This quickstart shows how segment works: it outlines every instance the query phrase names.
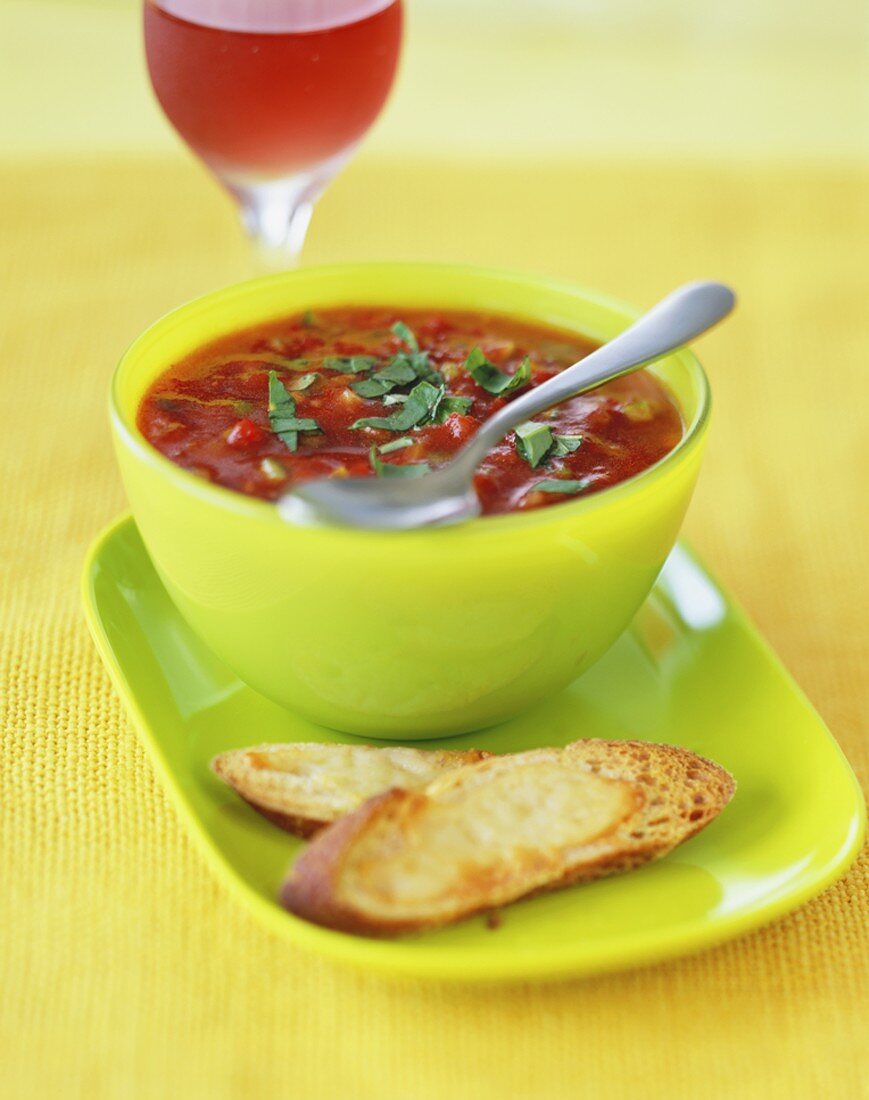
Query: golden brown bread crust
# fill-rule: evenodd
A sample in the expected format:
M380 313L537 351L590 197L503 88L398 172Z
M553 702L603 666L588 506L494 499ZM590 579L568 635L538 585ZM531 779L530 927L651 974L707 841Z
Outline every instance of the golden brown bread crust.
M212 770L255 810L276 825L297 836L306 839L360 805L369 797L393 786L420 788L441 772L481 761L492 754L479 750L437 750L359 745L294 743L290 744L266 744L221 753L211 761Z
M565 767L630 786L635 798L630 812L614 817L610 827L587 841L556 871L542 837L538 854L523 844L515 849L521 879L527 869L526 888L511 886L510 900L631 869L662 856L701 830L724 808L736 788L732 777L717 764L679 747L633 742L589 740L572 743L562 750L535 750L510 757L518 770L541 753L557 754ZM435 780L423 791L391 790L377 796L320 833L301 855L281 890L281 902L295 914L327 927L368 936L391 936L422 930L504 904L504 877L481 865L478 881L466 883L464 867L457 870L455 902L448 917L427 911L393 915L379 903L379 909L348 895L348 880L359 882L358 853L365 848L368 865L373 865L371 846L388 860L404 847L412 851L419 824L447 789L454 791L472 771L479 782L492 767L504 774L503 758L495 758L496 763L472 765ZM504 869L516 878L516 865Z
M334 822L313 817L304 817L269 809L238 793L247 804L264 818L285 831L303 839L309 839Z
M401 816L403 811L424 807L427 797L417 792L393 788L371 798L358 809L342 818L319 833L317 840L306 848L296 861L293 876L285 881L281 889L280 900L286 908L312 922L342 931L372 935L394 935L417 930L417 922L393 921L388 929L364 929L357 912L341 903L336 891L345 855L355 841L375 820Z
M699 832L721 812L733 796L736 786L734 778L720 765L682 747L633 741L609 741L601 739L587 739L570 743L564 750L583 762L592 772L608 777L622 778L639 785L647 792L649 809L661 808L637 829L629 825L621 828L618 836L627 848L556 884L552 888L627 871L664 855ZM681 835L675 843L668 844L668 833L676 825Z

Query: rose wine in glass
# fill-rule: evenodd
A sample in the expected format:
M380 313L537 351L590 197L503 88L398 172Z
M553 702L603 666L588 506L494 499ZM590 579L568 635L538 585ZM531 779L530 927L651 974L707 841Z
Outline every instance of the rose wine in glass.
M401 0L144 0L144 34L148 67L155 94L171 124L238 201L243 221L264 266L281 269L297 262L315 200L349 157L382 108L393 81L400 47L402 22Z

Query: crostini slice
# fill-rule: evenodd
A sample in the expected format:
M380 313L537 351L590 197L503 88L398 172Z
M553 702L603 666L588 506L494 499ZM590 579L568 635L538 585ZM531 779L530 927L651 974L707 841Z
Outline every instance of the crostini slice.
M281 902L296 915L334 929L371 936L399 935L436 927L535 893L629 869L663 856L711 822L733 796L734 780L722 767L682 748L638 742L590 740L491 758L440 774L424 790L392 789L379 793L320 833L297 860L281 891Z
M370 797L391 788L420 789L444 772L483 760L491 754L476 750L429 750L399 747L380 747L331 743L291 743L287 744L267 744L222 753L211 761L212 770L254 808L274 823L299 837L308 837L358 807Z

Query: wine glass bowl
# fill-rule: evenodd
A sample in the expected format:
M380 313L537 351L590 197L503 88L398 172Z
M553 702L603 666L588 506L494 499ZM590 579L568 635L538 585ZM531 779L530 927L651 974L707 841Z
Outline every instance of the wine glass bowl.
M401 40L402 0L308 0L301 4L275 4L273 0L144 0L144 32L146 56L152 85L163 111L183 139L237 199L245 225L266 267L287 267L298 259L314 200L352 153L381 110L394 80Z

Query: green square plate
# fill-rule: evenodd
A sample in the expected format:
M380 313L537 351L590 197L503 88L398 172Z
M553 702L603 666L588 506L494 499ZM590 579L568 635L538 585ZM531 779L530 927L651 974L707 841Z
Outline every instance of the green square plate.
M506 751L565 743L581 737L628 738L680 744L718 761L735 775L739 787L731 804L709 828L660 862L628 874L508 906L494 930L481 917L411 939L378 942L319 928L286 913L275 900L280 881L301 843L265 821L212 776L207 763L216 752L261 742L353 740L284 711L245 686L203 646L180 618L152 567L132 518L124 517L99 537L88 556L84 577L85 605L95 641L171 796L219 877L255 915L293 944L372 970L434 979L487 980L567 977L642 964L713 945L780 916L822 890L849 867L861 845L865 813L857 781L830 733L747 619L683 546L673 552L650 598L616 646L570 689L513 721L477 734L428 744Z

